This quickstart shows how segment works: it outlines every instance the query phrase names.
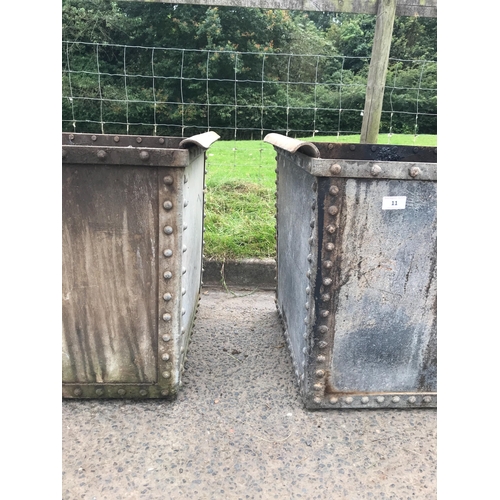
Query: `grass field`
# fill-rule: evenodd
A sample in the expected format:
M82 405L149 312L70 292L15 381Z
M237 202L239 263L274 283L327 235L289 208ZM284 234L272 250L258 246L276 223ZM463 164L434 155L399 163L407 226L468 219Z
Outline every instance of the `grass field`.
M206 195L205 244L205 257L219 260L275 257L275 182L276 154L272 145L260 141L218 141L209 148L207 159ZM437 146L437 136L433 135L394 135L380 134L378 144L426 146ZM319 142L342 142L359 143L359 135L354 136L302 138Z

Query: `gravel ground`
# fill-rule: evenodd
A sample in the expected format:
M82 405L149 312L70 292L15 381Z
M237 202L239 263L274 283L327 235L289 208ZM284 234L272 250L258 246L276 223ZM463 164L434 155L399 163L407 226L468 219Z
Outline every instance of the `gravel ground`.
M304 409L294 379L291 362L274 304L274 292L230 290L208 289L203 293L184 377L185 385L176 401L126 401L64 400L62 406L62 496L63 500L82 499L323 499L436 499L436 455L437 409L392 410L333 410L312 412Z

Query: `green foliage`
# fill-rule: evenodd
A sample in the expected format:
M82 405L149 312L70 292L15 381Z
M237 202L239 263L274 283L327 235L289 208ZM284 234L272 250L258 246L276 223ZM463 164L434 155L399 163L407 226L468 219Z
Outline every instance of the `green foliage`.
M63 40L89 44L63 44L63 110L64 130L73 130L72 120L78 120L78 132L100 132L100 122L108 123L104 132L179 135L181 127L194 133L209 127L226 139L233 138L236 128L239 139L250 138L262 129L284 131L287 124L292 130L360 131L375 23L375 16L167 4L152 2L114 2L110 0L62 0ZM399 60L436 60L436 19L398 17L395 22L381 127L381 131L403 133L436 133L436 64ZM151 123L166 124L153 131Z

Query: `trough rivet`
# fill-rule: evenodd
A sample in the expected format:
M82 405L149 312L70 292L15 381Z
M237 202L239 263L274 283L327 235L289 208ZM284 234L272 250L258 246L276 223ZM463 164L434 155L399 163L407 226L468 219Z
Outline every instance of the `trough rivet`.
M333 216L334 214L335 216L338 212L338 208L335 206L330 206L328 209L328 213Z
M163 253L165 257L171 257L173 255L173 251L170 249L165 249Z
M304 323L307 325L309 322L309 318L307 317L305 318L304 319Z
M335 247L333 243L329 242L330 243L327 243L325 247L327 251L333 251Z
M376 401L380 403L384 402L385 398L383 396L379 396L376 399L378 400Z
M322 317L326 317L331 313L327 310L322 310L320 313Z
M351 151L354 151L356 147L354 147L356 146L351 144L349 147Z
M311 246L313 243L314 242L314 238L312 237L311 236L308 240L309 245Z
M309 254L307 257L308 262L312 262L313 256L312 258L312 254Z
M329 150L333 149L334 146L333 143L329 143L328 146L328 148Z
M332 195L337 195L339 192L339 188L337 186L333 185L329 188L329 193Z
M329 402L332 404L336 404L338 402L338 398L334 397L330 398Z
M399 396L395 396L392 398L392 402L397 403L400 401L400 400Z
M322 390L323 387L322 384L314 384L313 386L314 390Z
M173 233L173 228L170 226L165 226L164 228L164 232L169 235Z
M118 389L118 395L123 396L125 395L126 391L123 389Z
M378 176L381 172L382 169L381 168L379 165L373 165L370 171L371 175L374 176Z
M189 202L188 200L185 200L183 204L185 208L186 206L187 208L187 206Z
M74 140L74 134L69 134L69 138L70 140Z
M142 396L146 396L147 394L147 390L143 389L142 388L139 392L140 395Z
M305 293L309 295L311 291L310 287L307 287L305 291L307 292Z
M103 150L99 150L101 151L98 151L97 155L99 159L105 159L107 155L107 153Z
M326 359L326 357L322 355L318 355L317 357L317 361L320 362L324 362Z
M320 404L321 402L321 398L319 397L315 397L314 400L315 403Z
M167 342L171 340L171 337L168 335L163 335L162 338L163 341Z
M183 230L186 230L188 226L186 222L183 226Z
M187 251L187 248L184 244L182 248L183 253Z
M119 136L115 136L113 139L115 143L118 143L120 140Z
M165 279L171 279L172 277L172 273L169 271L165 271L163 275Z
M170 314L166 313L164 315L163 313L162 319L166 322L171 321L172 317Z
M163 203L163 207L167 210L168 210L172 209L173 205L174 204L170 201L166 201Z
M324 341L320 341L319 344L318 343L320 349L323 349L327 347L328 345L328 343ZM322 326L321 328L320 326L320 332L321 330ZM328 328L326 327L325 327L326 329Z
M165 176L163 180L165 184L169 185L173 184L173 180L174 181L172 176L168 175L166 176Z
M136 140L137 143L141 143L142 142L142 138L141 137L137 137Z
M377 146L372 145L371 147L371 151L374 152L375 152L377 148L375 147Z
M414 403L416 402L416 398L414 396L410 396L408 399L409 404L410 403Z
M429 396L424 396L423 401L423 402L428 403L432 402L431 401L431 397Z
M167 396L169 395L169 391L167 390L162 390L161 393L162 396Z
M316 376L316 377L320 378L324 376L325 374L324 370L318 370L315 372Z
M91 138L92 141L96 141L97 139L96 135L92 135Z
M314 228L315 224L315 220L313 218L310 222L310 227L313 228Z
M326 286L328 286L332 284L332 279L330 278L325 278L323 281L323 285Z
M339 164L335 164L330 167L330 172L335 175L337 175L341 172L342 168Z
M166 293L163 295L163 299L166 301L170 301L172 299L172 295L170 293Z
M164 144L165 143L165 139L163 138L159 138L159 142L160 144Z
M149 152L145 151L141 151L140 153L140 157L142 160L146 160L150 158Z
M167 361L171 358L170 357L168 353L163 353L162 356L162 360Z
M306 302L305 306L306 310L309 310L309 306L310 307L308 302L307 304Z
M170 378L170 372L166 371L162 373L162 377L166 379Z
M104 394L104 390L101 388L99 388L95 390L96 394L96 395L101 396Z
M73 392L75 396L79 396L82 395L82 390L79 388L75 388Z
M347 397L346 399L345 397L345 401L347 404L351 404L353 402L353 398L351 397Z
M333 265L333 263L331 261L327 260L323 262L323 266L328 269L332 267Z
M330 300L330 295L328 294L324 294L321 296L321 300L324 302L326 302Z
M311 275L311 271L309 268L306 273L306 275L309 279Z
M186 293L186 289L184 288L182 288L181 293L183 295L187 294Z
M331 225L329 225L328 227L327 225L327 229L326 227L328 233L332 234L336 231L336 227Z
M415 177L417 177L421 172L420 168L416 167L412 167L409 172L409 175L414 178Z
M369 398L365 396L366 397L362 397L361 401L363 404L367 404L369 402Z

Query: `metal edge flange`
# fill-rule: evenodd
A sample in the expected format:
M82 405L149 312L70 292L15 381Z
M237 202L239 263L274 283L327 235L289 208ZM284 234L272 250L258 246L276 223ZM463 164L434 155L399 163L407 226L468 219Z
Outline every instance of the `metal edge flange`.
M62 397L65 399L156 399L160 397L167 397L167 399L174 399L176 394L170 393L166 396L161 394L164 389L157 385L139 384L90 384L64 383L62 389Z
M354 394L338 394L334 393L325 395L319 399L310 395L306 403L308 409L378 409L389 408L396 409L437 408L437 393L370 393L362 394L358 393Z
M330 383L329 379L331 362L334 326L333 303L336 286L337 250L336 240L338 233L338 224L337 220L340 215L340 209L342 205L339 201L343 194L343 190L339 185L338 181L329 182L325 179L320 181L317 198L318 212L318 242L314 253L317 257L317 263L315 267L317 272L316 284L311 293L314 299L314 309L316 313L311 348L309 377L312 390L308 392L306 403L311 398L316 404L320 404L329 390Z
M182 185L184 177L184 168L158 168L159 237L158 266L158 370L157 379L161 397L175 396L179 388L179 378L180 364L178 344L182 324L180 287L182 272L182 222L183 194Z
M299 385L303 399L306 399L308 392L312 389L318 394L322 394L325 389L324 385L319 381L314 379L314 361L311 357L314 347L314 326L318 319L315 303L315 291L317 280L317 272L320 223L319 219L320 207L318 196L318 180L314 177L311 186L311 196L309 208L310 231L308 240L309 252L307 257L308 265L307 277L308 283L305 291L306 295L305 312L306 316L304 320L305 325L304 336L304 360L301 378Z

